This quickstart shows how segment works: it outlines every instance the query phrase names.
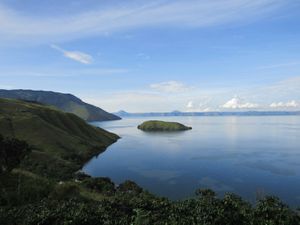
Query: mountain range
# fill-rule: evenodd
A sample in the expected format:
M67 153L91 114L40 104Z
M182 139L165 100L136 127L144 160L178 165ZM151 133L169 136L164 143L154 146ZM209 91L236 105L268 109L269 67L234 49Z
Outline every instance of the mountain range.
M117 120L121 119L121 118L113 114L107 112L100 108L84 102L80 99L73 95L49 91L22 90L0 90L0 98L4 98L17 99L23 100L31 102L38 102L43 104L50 105L54 106L63 111L66 112L72 113L89 122L94 121L100 121Z
M154 117L175 116L269 116L290 115L300 115L300 111L256 111L236 112L183 112L179 111L165 112L156 112L136 113L130 113L123 110L120 111L115 113L114 114L120 117Z

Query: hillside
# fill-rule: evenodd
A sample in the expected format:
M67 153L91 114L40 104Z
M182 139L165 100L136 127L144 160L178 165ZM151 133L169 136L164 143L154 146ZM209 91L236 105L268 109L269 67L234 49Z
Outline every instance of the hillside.
M80 118L73 114L62 112L53 107L11 99L0 99L0 132L3 136L12 137L27 141L34 148L29 158L22 164L29 170L51 176L62 178L67 174L71 174L82 167L83 163L93 156L105 150L105 148L117 140L118 136L99 128L93 127Z
M188 130L192 129L192 128L176 122L167 122L163 121L151 120L152 121L147 121L138 126L138 129L145 131L181 131Z
M54 106L61 110L65 112L73 113L78 116L85 120L90 121L100 121L117 120L121 118L113 114L107 112L97 107L86 103L81 100L73 95L47 91L20 90L0 90L0 98L22 99L27 101L38 102L45 104Z

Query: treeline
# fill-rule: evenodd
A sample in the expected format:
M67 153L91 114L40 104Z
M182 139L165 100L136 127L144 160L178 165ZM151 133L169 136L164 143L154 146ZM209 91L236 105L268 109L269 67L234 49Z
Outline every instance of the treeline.
M166 198L158 197L144 190L132 181L127 181L117 186L108 178L93 178L82 173L75 173L72 179L65 180L58 182L54 179L42 177L26 170L17 168L21 161L26 159L26 155L30 153L30 148L26 143L13 139L0 138L1 151L0 196L0 225L91 225L104 224L109 225L117 224L124 225L129 224L144 225L151 224L174 225L190 225L195 224L206 225L300 225L300 218L298 212L290 208L275 197L266 197L252 205L235 194L227 194L222 198L218 198L212 190L202 189L197 190L194 198L178 201L172 201ZM6 153L13 149L16 155Z

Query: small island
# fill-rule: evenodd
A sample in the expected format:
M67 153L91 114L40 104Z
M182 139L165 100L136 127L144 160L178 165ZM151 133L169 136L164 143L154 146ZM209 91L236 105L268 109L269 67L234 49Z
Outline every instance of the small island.
M171 131L169 132L176 131L181 131L190 130L193 128L184 125L177 122L168 122L155 120L152 120L144 122L138 126L138 129L145 131Z

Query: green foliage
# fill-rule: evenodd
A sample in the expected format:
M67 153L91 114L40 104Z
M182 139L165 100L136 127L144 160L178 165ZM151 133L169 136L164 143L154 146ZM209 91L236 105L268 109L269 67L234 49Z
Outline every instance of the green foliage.
M4 139L0 134L0 174L3 173L11 171L14 168L18 166L21 162L21 161L30 151L31 150L29 146L26 142L15 139L14 138L10 139Z
M196 196L207 197L213 198L217 195L216 194L213 190L209 189L199 189L195 191Z
M133 211L137 214L133 217L133 224L138 225L145 225L150 224L150 212L148 211L149 212L140 209L137 209Z
M151 120L152 121L147 121L138 126L138 129L140 129L144 131L181 131L188 130L192 129L192 128L176 122L167 122L163 121Z
M114 225L119 225L130 224L131 218L128 216L126 211L117 205L113 205L109 202L105 201L98 203L92 202L84 203L77 200L67 200L63 201L51 200L44 200L34 204L30 204L24 207L12 208L9 209L5 208L0 209L0 224L3 225L52 225L95 225L99 224Z
M257 206L254 212L254 215L256 219L255 225L265 224L266 225L283 225L300 224L300 217L296 215L296 213L291 211L288 206L284 204L276 197L269 196L259 201Z
M16 206L30 203L39 201L44 198L48 197L52 191L55 183L50 180L38 177L34 174L19 170L21 171L13 171L12 173L2 174L0 178L0 206Z
M253 212L251 206L248 202L243 201L242 198L234 194L226 194L223 199L222 198L221 205L222 205L220 210L221 214L221 218L220 223L222 220L224 224L233 225L239 224L240 225L249 225L254 218L253 217Z
M82 181L82 185L87 188L93 191L106 194L107 195L111 195L116 192L114 183L108 178L86 178Z
M82 171L77 171L74 175L74 179L81 181L87 179L87 178L91 178L91 176L87 174Z
M61 158L51 154L44 152L37 151L33 151L30 155L23 160L21 164L21 168L32 172L41 176L51 178L49 179L54 179L58 181L71 179L73 177L73 173L81 168L81 164L73 162L61 159Z
M118 189L120 192L132 194L138 194L142 192L143 190L142 188L137 185L137 184L132 181L128 180L124 181L126 182L120 184L118 187Z
M64 200L71 199L80 198L80 194L79 187L75 184L71 182L61 182L57 184L54 189L50 194L49 198L59 200Z
M113 194L102 192L103 198L99 199L87 199L81 195L81 188L87 188L91 191L96 191L111 182L105 178L93 181L93 178L88 178L89 182L84 181L75 183L70 181L65 183L57 184L47 198L24 205L5 207L0 207L0 224L3 225L59 224L91 224L95 225L100 224L127 224L142 225L153 224L188 225L192 224L219 225L260 225L264 224L271 225L300 225L300 217L291 209L277 199L272 197L268 197L260 201L256 207L243 200L238 196L231 194L227 194L222 198L217 198L212 192L207 190L195 198L186 200L173 202L165 198L161 198L153 195L143 190L137 193L121 190L117 188ZM138 186L133 182L127 182L123 186L129 186L131 191L133 186ZM96 185L94 189L90 189L89 185L94 183Z

